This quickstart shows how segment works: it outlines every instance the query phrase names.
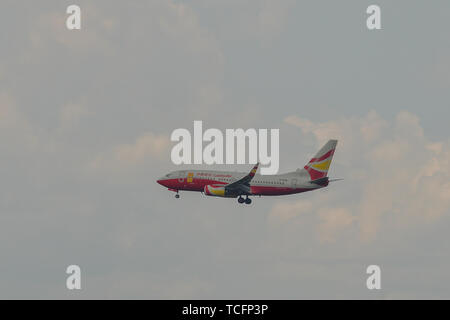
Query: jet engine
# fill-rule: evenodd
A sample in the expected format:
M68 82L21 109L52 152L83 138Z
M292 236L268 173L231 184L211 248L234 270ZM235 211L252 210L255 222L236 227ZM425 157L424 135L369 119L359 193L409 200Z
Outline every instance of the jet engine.
M229 192L229 190L226 190L226 188L222 186L206 185L204 188L204 194L208 196L225 197L235 197L238 195L232 192Z

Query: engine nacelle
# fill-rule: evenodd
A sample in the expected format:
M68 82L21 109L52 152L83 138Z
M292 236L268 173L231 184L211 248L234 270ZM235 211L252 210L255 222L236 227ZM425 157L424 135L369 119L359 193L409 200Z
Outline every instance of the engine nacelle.
M204 188L204 194L208 196L227 197L236 197L237 195L233 193L228 191L225 187L221 186L207 185Z

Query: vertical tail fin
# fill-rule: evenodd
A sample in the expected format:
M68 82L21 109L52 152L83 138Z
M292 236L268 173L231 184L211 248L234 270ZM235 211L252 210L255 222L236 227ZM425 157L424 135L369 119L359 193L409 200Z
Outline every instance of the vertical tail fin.
M311 180L315 180L326 177L334 154L337 144L337 140L329 140L308 163L304 168L309 174Z

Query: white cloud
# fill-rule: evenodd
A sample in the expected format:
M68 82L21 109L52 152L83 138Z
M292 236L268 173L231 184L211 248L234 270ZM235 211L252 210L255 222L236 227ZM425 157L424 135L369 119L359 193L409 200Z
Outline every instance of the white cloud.
M282 32L284 27L287 20L288 15L289 11L295 3L291 0L285 1L278 1L264 0L257 17L257 33L259 37L263 40L270 40Z
M155 134L150 132L148 132L137 138L135 142L131 144L121 144L114 147L109 152L104 152L96 156L94 160L90 164L90 168L95 169L128 169L140 165L146 164L150 165L154 161L164 159L168 154L170 143L168 136Z
M289 116L284 119L285 122L300 128L303 134L311 134L316 140L318 146L322 145L331 138L339 139L339 147L343 154L347 154L344 150L350 149L354 148L356 144L366 143L369 144L380 139L384 135L388 125L387 121L381 118L376 112L372 110L366 116L361 118L355 117L341 118L337 120L319 123L293 115Z
M313 205L310 201L304 200L300 200L292 202L280 202L275 204L272 210L269 215L269 220L275 223L284 223L296 218L301 218L301 216L307 213L312 211Z
M317 213L321 221L318 227L318 233L320 241L327 242L336 242L336 237L339 233L344 231L347 227L351 226L355 219L353 216L351 211L347 208L341 207L335 208L322 208L317 211Z
M365 117L353 117L318 123L295 116L286 117L285 122L300 128L303 133L309 135L320 145L330 138L338 138L339 142L335 159L340 166L339 176L347 177L345 182L332 189L339 199L333 209L327 208L327 201L316 201L312 207L314 214L319 216L322 222L315 220L311 223L316 225L321 240L331 241L349 226L358 226L358 237L369 242L379 235L384 228L402 229L419 226L424 223L436 223L441 217L450 215L450 141L429 141L425 136L417 116L406 111L399 112L394 122L389 123L372 110ZM271 215L275 213L281 219L287 216L293 219L303 219L295 213L302 207L304 199L289 203L274 205ZM353 190L351 194L346 190Z

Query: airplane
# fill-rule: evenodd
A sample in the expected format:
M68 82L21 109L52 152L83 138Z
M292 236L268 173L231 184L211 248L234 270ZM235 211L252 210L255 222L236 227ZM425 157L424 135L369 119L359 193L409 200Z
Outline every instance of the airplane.
M330 179L327 175L337 144L337 140L329 140L307 164L301 169L283 174L273 175L262 175L256 174L259 164L258 162L248 174L235 172L204 170L180 170L169 173L157 180L157 183L176 193L175 197L179 198L179 192L180 190L201 192L208 196L232 198L237 198L239 203L251 204L252 200L248 196L276 196L300 193L327 187L330 182L342 179Z

